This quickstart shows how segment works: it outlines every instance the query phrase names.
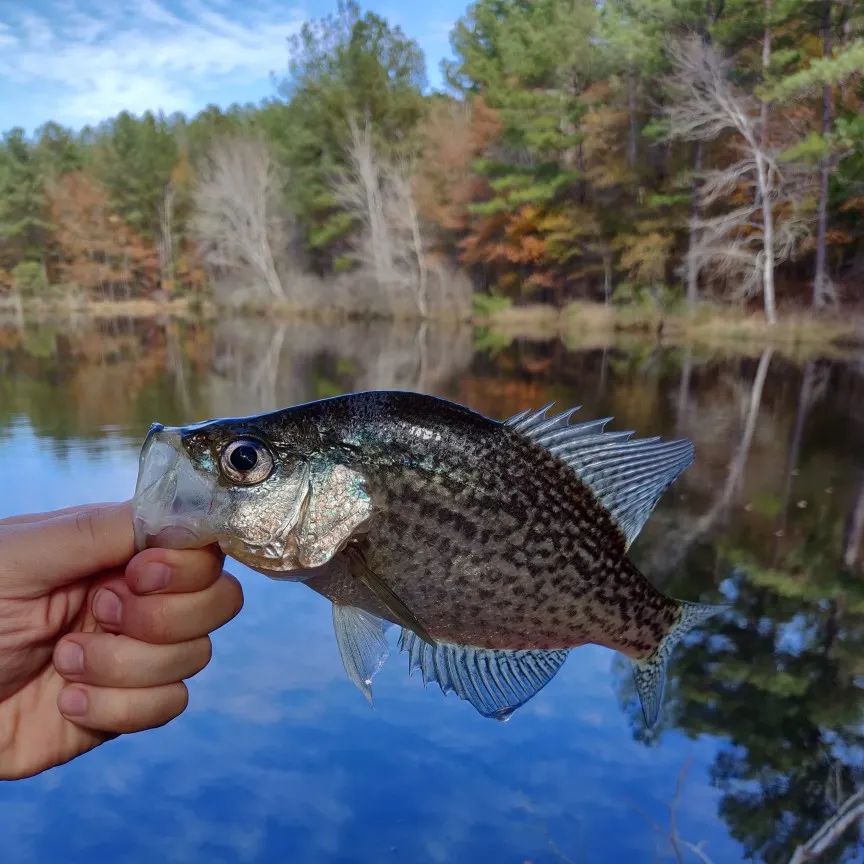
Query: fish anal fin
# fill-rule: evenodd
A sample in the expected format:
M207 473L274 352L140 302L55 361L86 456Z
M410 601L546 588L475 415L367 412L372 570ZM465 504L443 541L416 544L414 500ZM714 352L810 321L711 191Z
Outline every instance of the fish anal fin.
M693 443L686 439L664 442L657 438L632 439L633 432L605 432L604 428L611 417L573 425L569 421L574 408L547 418L548 405L536 412L523 412L503 422L571 467L609 513L624 535L626 549L635 540L663 493L694 460Z
M389 655L389 647L385 636L386 624L379 618L359 608L333 603L332 608L333 627L340 655L347 675L361 691L371 705L372 701L371 683L373 678L383 666Z
M399 641L400 649L409 655L409 674L419 667L425 685L435 681L444 693L454 692L462 699L469 702L482 716L505 721L518 708L535 696L556 674L567 658L569 650L495 650L470 647L441 642L431 645L424 643L411 631L403 628Z
M662 705L666 682L669 659L676 645L689 633L706 620L725 610L727 606L695 603L687 601L680 601L681 610L678 620L671 628L652 655L645 659L632 661L635 685L638 693L646 725L650 730L656 725Z

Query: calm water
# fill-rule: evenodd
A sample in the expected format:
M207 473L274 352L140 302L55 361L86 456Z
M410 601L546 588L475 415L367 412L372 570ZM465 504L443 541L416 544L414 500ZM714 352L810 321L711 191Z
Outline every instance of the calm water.
M152 420L172 423L262 411L353 390L375 388L413 389L452 398L498 418L550 402L584 406L578 417L615 416L614 428L693 438L698 460L663 499L631 551L650 578L675 597L732 604L731 613L713 620L675 653L660 727L646 736L628 665L611 652L591 645L575 650L554 680L505 725L480 717L470 705L408 676L406 657L395 652L375 680L375 711L344 674L333 635L329 602L300 585L279 584L234 564L247 596L243 613L214 637L214 661L192 684L187 714L163 729L123 738L39 778L0 787L0 826L4 862L445 862L739 862L786 862L864 782L864 364L824 359L799 367L776 352L737 357L640 346L581 350L553 342L503 343L472 331L416 332L369 325L334 330L311 324L277 327L263 321L234 321L203 329L162 321L0 329L0 516L132 495L139 442ZM862 861L864 850L854 823L819 861Z

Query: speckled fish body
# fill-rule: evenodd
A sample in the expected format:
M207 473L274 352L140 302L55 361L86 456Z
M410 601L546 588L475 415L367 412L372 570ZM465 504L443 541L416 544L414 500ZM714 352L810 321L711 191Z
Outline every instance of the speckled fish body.
M647 721L655 720L669 651L681 636L716 609L668 597L652 586L626 553L660 496L692 460L691 443L630 440L631 433L605 433L606 420L570 424L571 411L548 418L546 408L499 422L442 399L402 391L350 394L255 417L212 421L174 431L174 450L190 461L198 486L185 485L192 508L174 500L163 512L202 509L208 475L212 479L208 510L189 531L201 542L219 541L227 553L274 577L303 579L334 602L334 624L347 671L364 692L385 654L380 621L402 625L401 646L425 673L491 716L508 717L518 699L504 686L512 677L530 697L557 671L570 648L591 642L622 652L632 659ZM148 474L145 443L138 493L142 523L150 521L149 536L156 534L153 501L165 499ZM256 483L231 483L244 477L224 455L242 445L247 449L232 457L239 466L267 462L271 474ZM149 437L166 435L160 426Z
M678 614L679 604L656 590L627 559L624 536L571 468L513 429L458 406L411 395L360 396L322 403L299 423L286 412L278 435L302 448L313 447L320 430L350 446L330 457L363 475L377 511L362 544L367 563L407 605L431 637L490 649L569 648L592 641L640 658L653 652Z

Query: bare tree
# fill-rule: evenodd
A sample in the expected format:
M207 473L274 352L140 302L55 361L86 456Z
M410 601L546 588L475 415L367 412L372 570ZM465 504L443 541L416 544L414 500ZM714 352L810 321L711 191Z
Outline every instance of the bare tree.
M393 226L399 237L393 251L398 271L407 274L415 284L414 296L418 312L425 319L428 315L428 270L425 258L425 246L421 224L414 194L412 181L414 172L410 163L402 162L388 166L385 176L390 193L385 196L385 211L389 225Z
M844 832L857 822L864 819L864 790L859 790L847 798L840 806L831 818L826 821L806 843L796 848L788 864L803 864L817 860L841 837Z
M367 119L362 128L352 116L348 120L351 136L348 156L349 168L335 176L333 187L337 199L362 225L354 245L353 257L361 266L369 269L389 301L390 311L399 304L399 295L407 291L419 317L426 318L429 314L427 247L413 189L413 167L410 162L387 160L376 153L371 125Z
M224 137L216 142L198 169L199 180L194 195L193 229L198 237L204 257L209 265L229 271L248 269L274 299L285 300L286 293L278 275L271 245L271 237L275 221L273 216L279 185L276 169L268 147L260 137L246 133Z
M800 177L795 166L785 165L782 173L767 131L768 113L755 97L732 86L730 64L697 34L668 45L674 71L666 81L672 100L666 111L669 122L669 137L698 141L711 141L726 133L732 133L731 147L741 155L726 168L705 172L698 196L704 211L729 194L746 190L749 203L713 216L695 220L701 235L688 254L689 281L695 279L694 273L711 263L718 275L739 281L739 291L745 295L762 289L766 317L771 324L776 323L774 272L777 263L792 257L806 228L804 220L794 214L787 216L778 228L775 212L778 203L794 205L800 195Z

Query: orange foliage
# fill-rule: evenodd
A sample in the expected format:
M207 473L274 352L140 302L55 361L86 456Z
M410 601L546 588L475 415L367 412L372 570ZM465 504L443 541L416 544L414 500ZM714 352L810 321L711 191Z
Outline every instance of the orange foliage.
M155 250L148 245L115 214L111 212L106 194L97 181L82 172L65 174L49 191L50 218L55 227L55 239L60 248L57 272L61 279L92 289L113 289L118 286L138 285L153 289L158 281L158 260Z
M495 139L502 128L496 111L487 106L482 97L477 96L469 103L439 103L431 109L421 128L421 136L424 143L420 167L415 183L418 206L424 218L448 231L455 232L466 231L470 222L468 204L483 199L486 187L485 181L473 168L472 163Z
M608 188L624 183L631 179L632 172L626 161L627 128L629 121L627 108L616 104L618 97L608 82L600 82L589 87L580 99L586 106L587 110L581 121L584 161L586 178L597 188Z

